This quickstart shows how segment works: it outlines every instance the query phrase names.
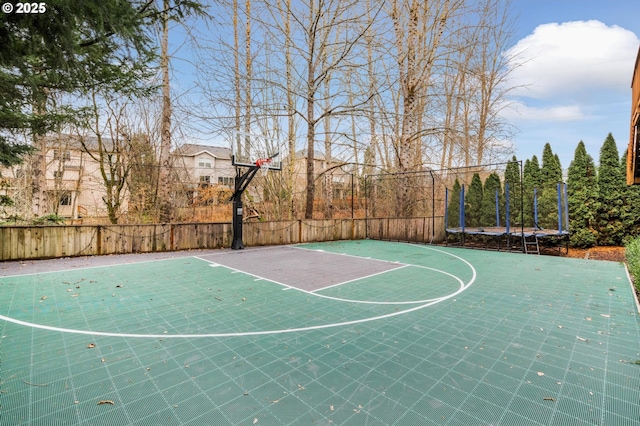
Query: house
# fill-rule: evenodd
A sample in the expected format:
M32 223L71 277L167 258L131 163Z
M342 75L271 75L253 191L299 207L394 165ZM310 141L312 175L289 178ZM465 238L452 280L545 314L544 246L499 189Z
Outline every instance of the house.
M103 198L105 194L105 178L111 178L109 170L103 177L99 162L92 158L97 155L99 143L96 137L82 137L70 135L56 135L45 138L47 148L44 154L44 173L46 201L45 212L57 214L58 216L76 219L80 217L106 217L106 208ZM5 214L26 217L31 217L30 191L35 165L35 156L42 154L36 152L22 164L1 172L7 183L2 192L13 199L16 205L11 209L5 209ZM102 143L109 147L113 145L110 139L101 139ZM126 199L123 207L126 208Z
M44 154L46 188L46 212L71 219L86 218L103 218L107 216L107 206L105 202L108 190L120 199L119 213L125 214L131 209L137 209L137 186L153 187L157 169L154 149L147 141L137 145L128 139L121 146L109 138L83 137L72 135L60 135L46 137L47 150ZM174 170L180 190L185 191L188 200L194 200L202 190L215 185L232 189L236 170L231 164L231 152L229 148L192 144L184 144L172 152ZM3 184L0 188L0 195L6 195L14 200L14 206L4 208L4 216L31 217L31 189L36 152L21 165L2 171ZM116 185L121 181L125 183L118 195Z
M334 199L342 199L347 197L351 193L352 175L349 170L352 166L334 157L327 159L323 152L316 150L314 153L314 173L316 177L316 198L321 199L327 198L325 193L328 184ZM296 152L293 164L291 167L290 157L286 157L283 162L283 170L288 170L292 167L292 176L294 177L293 188L294 193L299 193L304 191L307 185L307 167L308 159L306 150L300 150Z
M632 185L640 184L640 48L639 48L632 79L632 104L630 126L630 137L627 154L627 184Z
M208 188L215 186L231 189L234 187L235 169L231 161L231 148L186 143L180 146L172 154L174 167L178 175L178 179L182 187L186 193L187 200L197 200L199 195Z

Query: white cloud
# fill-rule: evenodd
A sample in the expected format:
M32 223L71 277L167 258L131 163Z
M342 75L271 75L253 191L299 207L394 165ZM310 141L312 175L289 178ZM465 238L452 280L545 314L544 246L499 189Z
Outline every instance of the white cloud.
M508 107L503 110L503 116L509 119L516 121L522 120L563 122L572 121L578 121L586 118L588 116L579 105L571 105L549 106L537 107L527 105L521 102L513 102Z
M598 20L543 24L537 27L532 34L522 39L505 54L519 64L513 68L510 76L512 84L520 87L511 93L515 95L539 99L563 98L567 101L583 99L585 95L593 97L597 92L629 91L634 63L638 50L639 39L634 33L618 26L608 26ZM568 109L564 112L559 110L553 113L560 117L564 114L571 114L570 107L559 107Z

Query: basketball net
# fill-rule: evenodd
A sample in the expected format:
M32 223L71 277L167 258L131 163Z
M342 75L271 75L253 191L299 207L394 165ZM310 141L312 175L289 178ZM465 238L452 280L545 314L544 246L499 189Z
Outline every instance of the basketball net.
M256 164L260 169L260 171L262 176L266 176L268 174L269 166L272 160L271 158L267 158L263 159L260 159L256 160Z

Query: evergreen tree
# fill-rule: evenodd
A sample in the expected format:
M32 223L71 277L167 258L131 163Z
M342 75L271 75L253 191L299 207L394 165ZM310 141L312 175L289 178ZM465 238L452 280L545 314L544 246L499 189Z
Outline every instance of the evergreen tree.
M474 173L467 192L465 195L465 225L471 227L476 227L481 225L480 221L481 217L480 212L481 212L483 196L483 185L478 173Z
M625 175L621 172L619 153L615 141L610 132L600 149L599 166L597 177L598 195L597 224L596 224L598 235L597 245L617 245L621 244L624 236L624 227L622 222L623 192L626 185Z
M455 228L460 227L460 222L459 218L460 210L460 202L461 186L459 180L456 178L452 189L449 193L448 218L448 222L447 226L450 228Z
M72 8L67 0L52 0L42 4L47 9L41 14L4 14L0 15L0 94L0 129L14 141L14 136L26 130L33 134L42 135L74 119L78 112L71 103L65 106L54 105L51 100L51 93L78 94L97 86L114 92L133 91L146 91L150 74L149 65L154 58L154 46L147 30L151 15L149 10L153 2L110 0L102 0L98 2L75 2Z
M523 170L523 218L525 227L537 226L534 222L534 198L535 190L539 189L540 185L540 169L537 157L535 155L529 160L528 158L525 162Z
M623 187L622 194L621 221L622 220L624 231L623 243L625 244L632 239L640 235L640 185L627 185ZM628 152L625 150L622 157L620 167L621 173L623 177L626 177L626 164Z
M483 226L497 226L496 219L496 197L498 197L498 213L500 220L500 225L504 227L504 196L500 179L497 173L494 172L485 179L483 190L482 205L480 215L480 224Z
M596 167L593 159L587 152L584 143L580 141L574 153L574 158L569 167L568 172L568 198L571 236L570 239L570 245L578 247L589 247L594 245L596 241L595 220L595 214L597 210L597 198L598 196Z
M540 170L540 181L538 189L538 226L545 229L558 229L558 224L559 207L558 204L558 183L562 181L562 168L558 156L554 154L549 143L545 143L542 159L542 166ZM562 206L560 206L560 213L562 210Z
M521 211L522 213L522 195L521 168L521 164L514 155L512 160L507 164L504 177L505 183L505 189L508 182L509 186L509 208L510 214L509 223L512 225L516 225L522 223Z
M558 156L554 154L549 143L546 143L543 150L542 161L542 166L540 170L540 184L542 187L549 186L554 186L562 180L562 168Z

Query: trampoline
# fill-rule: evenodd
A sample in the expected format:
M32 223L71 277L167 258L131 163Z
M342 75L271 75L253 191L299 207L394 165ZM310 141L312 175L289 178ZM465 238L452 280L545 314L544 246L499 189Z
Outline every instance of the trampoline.
M511 227L510 219L509 183L505 183L505 214L506 222L505 226L500 226L500 218L499 195L497 190L495 196L495 226L477 226L469 227L465 226L465 188L463 184L460 191L459 220L460 227L448 227L449 191L446 188L445 199L445 228L447 236L446 240L449 245L449 235L457 235L459 245L467 246L466 236L485 236L490 238L481 240L483 248L491 248L486 243L491 240L494 247L499 250L503 248L511 251L515 250L527 253L531 252L540 253L539 243L541 239L552 240L558 243L564 243L565 250L567 249L570 235L569 228L567 184L561 181L557 185L557 229L546 229L538 226L538 206L537 189L534 189L533 204L533 218L534 226L525 227L522 223ZM478 246L476 240L473 245Z

